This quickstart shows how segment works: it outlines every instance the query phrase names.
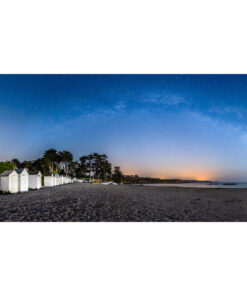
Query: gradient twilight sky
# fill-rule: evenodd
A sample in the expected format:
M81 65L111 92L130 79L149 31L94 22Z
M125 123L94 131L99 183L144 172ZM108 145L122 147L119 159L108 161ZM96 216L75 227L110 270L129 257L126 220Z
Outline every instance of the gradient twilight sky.
M77 160L81 155L93 152L106 153L114 165L120 165L124 173L165 178L173 178L247 181L247 75L0 75L0 160L16 158L21 160L39 158L47 148L71 151Z

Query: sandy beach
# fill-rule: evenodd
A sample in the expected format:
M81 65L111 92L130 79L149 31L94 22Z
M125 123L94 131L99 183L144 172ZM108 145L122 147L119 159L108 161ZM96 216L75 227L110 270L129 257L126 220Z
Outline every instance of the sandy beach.
M52 187L26 193L0 196L0 221L67 221L117 221L164 221L168 222L185 221L247 221L247 189L202 189L180 188L148 187L131 185L113 186L96 185L75 183L62 186Z

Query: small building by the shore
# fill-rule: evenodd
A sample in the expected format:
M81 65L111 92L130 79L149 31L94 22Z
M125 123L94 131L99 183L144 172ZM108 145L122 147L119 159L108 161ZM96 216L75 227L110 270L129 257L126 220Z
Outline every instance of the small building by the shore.
M72 182L72 180L70 176L66 176L65 179L65 184L73 183Z
M29 188L32 189L40 189L42 186L42 176L41 172L36 172L30 171L29 174Z
M19 177L18 180L18 191L21 192L27 192L29 189L29 174L27 169L25 168L20 169L16 170L17 173Z
M69 177L71 176L67 177L67 183L72 183L73 182L71 177Z
M62 175L60 175L60 185L63 185L64 183L64 176Z
M4 172L0 175L0 190L3 191L13 193L18 193L18 175L16 171L14 170L8 170Z
M54 177L54 185L56 186L60 185L60 178L59 174L55 174Z
M18 191L18 175L16 171L14 170L10 170L3 172L0 176L0 190L3 191L13 193L17 193Z
M44 186L46 187L50 187L55 185L55 178L53 174L49 175L45 175L44 178Z

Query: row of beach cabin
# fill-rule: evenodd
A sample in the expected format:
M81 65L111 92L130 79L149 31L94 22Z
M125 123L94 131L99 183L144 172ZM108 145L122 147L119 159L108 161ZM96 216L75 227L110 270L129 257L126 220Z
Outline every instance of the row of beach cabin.
M0 176L0 191L9 192L11 193L26 192L30 189L40 189L42 186L42 174L39 172L35 172L29 171L25 168L21 169L15 170L10 170L3 172ZM53 174L48 176L44 176L44 187L48 187L66 184L75 182L78 180L75 178L73 179L67 176L61 176L58 174Z
M47 187L55 186L60 185L76 182L78 181L76 180L78 179L74 178L73 179L67 176L63 176L58 174L51 174L53 175L45 176L44 179L44 186Z

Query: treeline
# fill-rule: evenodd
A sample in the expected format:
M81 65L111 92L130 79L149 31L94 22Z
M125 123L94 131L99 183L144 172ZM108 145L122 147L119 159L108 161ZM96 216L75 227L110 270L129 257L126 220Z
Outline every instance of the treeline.
M177 179L165 179L146 177L140 177L137 175L127 175L123 176L123 182L126 184L158 184L167 183L169 184L184 183L185 181Z
M35 171L36 172L40 171L44 175L48 175L53 173L57 173L61 175L68 175L72 177L82 178L90 180L95 179L106 181L113 181L119 183L123 181L123 175L119 167L112 168L112 165L109 161L107 155L104 154L92 153L88 155L82 155L79 159L79 161L75 161L71 152L67 151L58 151L54 149L49 149L44 152L43 157L39 158L35 160L26 160L22 162L17 159L13 159L9 162L4 162L0 163L0 173L6 170L11 169L27 168L31 171Z
M26 160L22 162L15 158L7 162L0 162L0 175L3 171L22 168L27 168L31 171L37 172L40 171L44 175L49 175L53 173L57 173L61 175L67 175L73 177L89 180L113 181L118 183L133 184L175 183L192 182L190 181L184 181L176 179L165 179L146 177L140 177L137 175L125 175L121 172L120 167L116 166L112 169L112 165L105 154L93 153L81 156L78 161L75 161L71 152L67 151L58 151L54 149L49 149L44 152L42 157L35 160Z

